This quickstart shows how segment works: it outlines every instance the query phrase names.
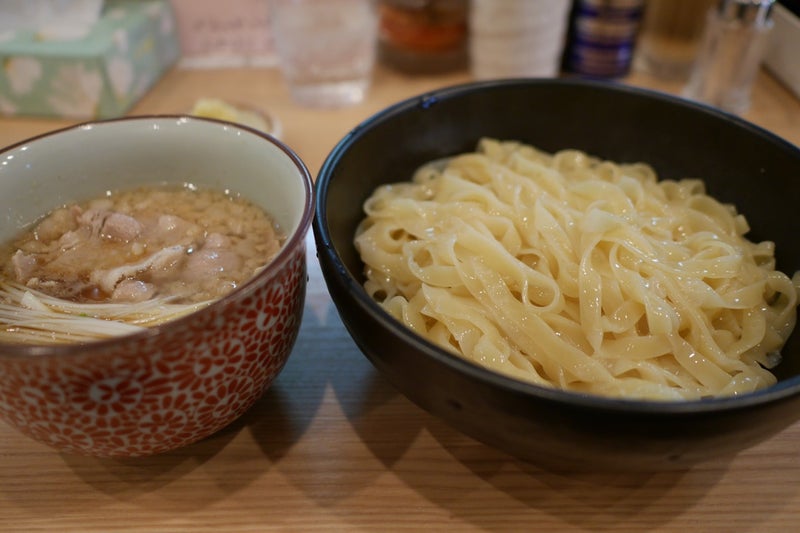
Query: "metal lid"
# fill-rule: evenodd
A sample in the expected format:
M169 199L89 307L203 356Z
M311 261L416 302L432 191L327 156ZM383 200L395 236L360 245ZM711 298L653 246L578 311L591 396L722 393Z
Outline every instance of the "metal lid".
M749 25L754 25L759 26L767 24L770 19L771 10L776 0L721 0L719 7L719 13L724 20L733 21L739 21Z

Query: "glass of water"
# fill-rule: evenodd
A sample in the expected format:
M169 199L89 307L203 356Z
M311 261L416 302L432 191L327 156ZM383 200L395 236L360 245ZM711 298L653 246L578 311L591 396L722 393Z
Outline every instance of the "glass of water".
M373 0L272 0L269 4L272 35L278 55L281 69L293 99L300 104L317 107L337 107L355 104L363 100L371 83L376 51L377 25L377 15Z

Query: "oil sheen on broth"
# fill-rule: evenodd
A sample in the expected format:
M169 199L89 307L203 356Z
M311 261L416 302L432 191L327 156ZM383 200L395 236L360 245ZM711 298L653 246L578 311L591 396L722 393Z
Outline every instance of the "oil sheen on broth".
M56 298L81 303L131 303L160 298L172 304L195 304L217 299L244 282L274 257L285 239L265 210L243 199L220 191L189 186L179 187L163 185L111 193L84 203L67 205L53 211L0 250L1 279Z

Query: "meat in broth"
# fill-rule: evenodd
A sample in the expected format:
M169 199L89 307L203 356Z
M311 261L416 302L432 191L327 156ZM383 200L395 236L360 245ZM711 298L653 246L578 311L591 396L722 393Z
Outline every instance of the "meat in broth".
M54 297L79 302L139 302L155 298L168 298L171 303L196 303L218 298L244 282L274 257L284 240L268 214L261 208L241 198L217 190L187 188L148 187L114 193L80 204L71 204L55 210L33 227L0 251L1 277Z

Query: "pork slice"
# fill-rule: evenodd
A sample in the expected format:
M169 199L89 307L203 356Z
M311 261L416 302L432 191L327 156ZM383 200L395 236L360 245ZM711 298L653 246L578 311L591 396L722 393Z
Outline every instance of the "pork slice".
M73 230L65 233L59 238L58 243L61 250L64 251L74 248L86 239L86 233L79 230Z
M169 239L172 240L188 237L194 237L202 233L200 226L175 215L161 215L158 218L155 230L158 236L165 238L169 235Z
M142 225L138 220L131 216L116 212L111 212L104 220L101 230L101 236L124 242L128 242L139 236L142 230Z
M228 237L222 234L214 232L215 233L209 233L203 245L203 249L210 249L229 248L231 245L231 239Z
M38 224L35 230L37 240L46 243L60 239L64 234L73 230L77 227L75 213L70 208L61 208L55 210Z
M16 280L20 283L25 284L33 277L36 271L38 264L37 258L33 255L27 254L21 250L17 250L12 257L12 263Z
M153 297L156 291L155 285L134 279L124 279L117 284L111 295L112 301L127 302L138 302L145 301Z
M110 269L93 271L90 276L91 282L99 287L108 294L113 294L114 289L121 280L134 277L141 272L151 269L167 269L174 265L178 264L185 251L183 246L177 245L164 248L146 258L141 262Z
M186 264L184 275L184 279L195 279L213 278L214 276L227 271L235 271L239 269L241 265L241 259L235 252L225 249L209 247L205 247L189 255Z
M103 209L99 209L91 208L77 214L77 222L81 225L91 228L92 235L100 235L105 219L110 215L110 211Z
M90 227L92 231L92 235L124 242L127 242L136 238L141 234L143 226L135 217L118 212L109 210L92 208L85 211L79 214L77 220L82 225Z
M197 246L197 242L201 242L204 233L203 228L199 225L188 221L178 216L161 214L154 218L143 221L144 227L142 234L139 240L148 242L151 246L155 244L160 247L178 245L182 245L189 251Z

